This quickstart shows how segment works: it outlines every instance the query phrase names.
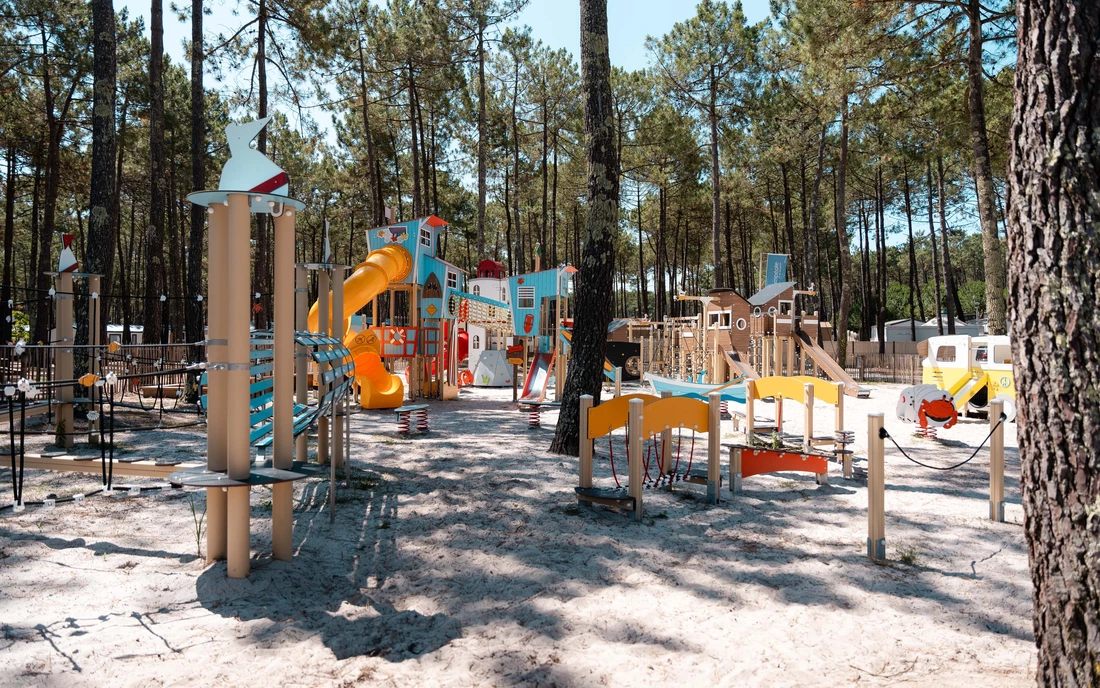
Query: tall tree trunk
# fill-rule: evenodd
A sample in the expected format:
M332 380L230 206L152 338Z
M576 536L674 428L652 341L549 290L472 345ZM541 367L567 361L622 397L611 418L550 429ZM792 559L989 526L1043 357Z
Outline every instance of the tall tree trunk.
M513 171L514 175L513 196L513 212L518 244L515 263L517 271L521 273L526 272L526 257L523 250L522 227L520 216L520 179L518 118L517 114L518 100L519 65L518 55L514 62L514 76L511 115L513 154ZM510 252L514 247L509 247Z
M551 198L551 263L555 268L560 264L558 258L558 242L557 227L558 223L557 210L558 170L558 131L555 131L553 138L553 176Z
M990 157L983 97L983 45L980 0L968 0L969 28L969 49L967 62L968 76L968 104L970 119L970 136L974 159L974 176L977 188L978 210L982 232L986 305L989 334L1004 334L1006 330L1004 291L1005 281L1005 264L997 228L992 166Z
M504 177L504 208L506 219L506 235L505 240L506 246L508 274L511 276L517 273L514 270L514 246L512 242L512 216L510 206L509 186L510 176L510 172L506 166Z
M479 14L478 19L477 45L478 61L478 173L478 202L476 235L477 247L477 255L479 259L484 255L485 243L487 176L488 141L487 120L485 61L486 57L485 44L485 27L486 20L484 14ZM511 256L512 247L508 246L508 251Z
M411 150L413 194L412 199L412 214L415 219L423 216L423 210L421 194L420 161L418 142L418 130L416 114L416 96L415 77L411 62L407 62L408 76L407 86L408 90L409 126L411 137Z
M937 325L937 333L943 336L944 330L943 320L940 315L942 306L941 278L939 256L936 233L934 223L933 196L933 183L930 157L926 161L926 179L928 195L928 218L932 257L933 273L935 289L935 304L934 309Z
M842 96L840 147L837 175L837 198L836 207L837 221L836 226L839 260L840 299L835 326L838 335L837 363L841 369L845 368L848 337L848 322L852 296L852 272L849 237L847 230L846 184L848 148L848 93Z
M12 286L14 280L13 269L14 215L16 184L16 150L14 142L9 142L6 155L5 201L3 247L3 260L2 277L0 277L0 343L12 341L13 311L8 302L13 299Z
M150 128L150 190L149 219L145 249L146 277L144 295L143 332L143 343L163 342L163 325L164 305L159 298L165 294L163 256L165 200L164 118L163 51L163 23L162 0L151 0L151 44L149 69L151 89Z
M116 46L114 4L109 0L92 0L93 29L93 65L92 152L87 245L84 270L90 273L103 275L101 291L109 290L112 280L115 236L113 218L113 209L116 181L115 175L116 147L115 109L116 105ZM78 299L76 303L77 344L87 344L89 340L88 316L90 304L88 299ZM98 329L105 333L105 322L101 316ZM77 372L86 372L87 368L82 365ZM77 360L87 362L86 356Z
M786 163L781 163L780 166L783 185L784 203L784 218L785 240L787 252L790 254L791 270L795 275L800 274L800 264L795 253L795 246L793 220L793 212L789 179L787 167Z
M371 191L371 223L375 226L381 226L386 224L384 200L381 185L381 179L376 161L369 109L369 93L366 82L367 68L362 38L362 30L357 31L358 39L359 82L364 136L367 152L367 170Z
M962 310L954 279L954 273L950 258L949 239L946 220L944 182L943 157L940 153L937 157L937 188L939 223L942 240L942 251L945 287L947 291L945 302L946 302L948 334L956 334L956 329L955 317L957 312L961 316Z
M877 258L876 262L877 286L878 293L877 302L878 307L876 325L880 354L885 353L885 327L887 314L886 309L886 288L887 278L885 226L884 217L884 205L885 205L882 168L880 164L876 169L876 180L875 189L876 195L875 212L876 234L876 248Z
M805 237L807 264L811 261L810 256L816 256L818 252L816 242L819 230L820 202L820 188L823 175L825 146L827 129L823 122L820 131L816 165L814 175L808 221L809 225ZM807 283L802 286L807 289L811 286L809 275L807 274Z
M1038 684L1046 686L1100 686L1100 432L1100 407L1093 396L1100 385L1100 269L1100 244L1095 236L1100 223L1100 61L1100 5L1059 0L1022 0L1017 6L1019 48L1008 179L1010 292L1013 299L1012 341L1020 412L1018 425L1022 496L1032 584Z
M205 187L205 137L203 20L203 0L192 0L191 20L192 24L190 91L191 102L190 125L191 191L198 191ZM187 266L187 286L184 294L186 307L186 341L199 342L205 339L203 323L203 303L196 298L203 292L202 273L206 214L203 207L191 203L188 243L186 254ZM191 347L188 357L191 362L203 360L204 348L198 345Z
M43 217L38 238L37 282L37 299L49 288L50 279L46 273L55 270L56 266L52 265L52 241L56 223L56 209L60 175L60 142L63 125L57 116L55 110L55 96L52 84L51 65L49 57L49 46L44 29L42 35L43 59L43 87L47 125L47 152L45 170L45 195L43 207ZM41 311L51 312L45 301L40 301L40 314L35 320L33 336L35 341L46 341L49 335L50 319L41 317Z
M548 155L548 137L547 104L545 100L542 104L542 129L541 152L542 184L540 242L542 246L542 256L547 259L551 253L547 250L548 236L548 196L549 184Z
M713 64L710 73L710 87L708 115L709 123L711 167L712 235L712 245L714 264L714 287L726 286L720 247L721 228L720 195L721 184L718 133L717 96L717 80Z
M271 254L268 241L269 233L269 215L255 215L255 247L253 265L253 293L261 293L261 309L255 314L254 323L259 330L267 326L270 285L268 278L268 259ZM257 10L256 72L258 99L258 118L268 117L268 91L266 75L269 11L268 0L259 0ZM266 155L268 150L267 143L268 136L266 126L257 135L257 150Z
M639 182L636 187L637 238L638 246L638 290L636 295L637 301L637 316L640 317L648 311L647 275L644 257L644 248L641 191L641 185Z
M916 342L916 322L914 306L914 297L918 289L917 283L918 279L916 262L914 237L912 227L911 197L907 163L903 167L904 182L903 187L903 193L908 231L909 280L909 291L908 298L911 332L911 340ZM922 320L925 318L922 312Z
M612 313L612 283L615 260L614 239L617 233L619 214L619 158L614 142L614 120L610 78L611 66L608 51L607 16L606 0L581 0L581 68L587 178L587 213L583 254L579 271L575 277L575 312L586 315L574 321L572 357L564 389L560 416L551 452L575 455L579 453L579 428L580 396L587 393L599 399L602 383L607 329Z
M42 170L41 143L40 142L33 156L33 163L34 171L33 176L31 214L30 223L31 245L28 261L27 284L36 283L41 290L41 284L49 284L42 279L46 276L40 271L35 274L34 269L40 262L40 250L39 246L41 230L40 224L40 210ZM49 300L45 298L40 290L32 296L33 311L29 314L33 317L31 336L32 341L43 342L49 330L49 314L51 310ZM39 334L39 319L44 320L41 338Z

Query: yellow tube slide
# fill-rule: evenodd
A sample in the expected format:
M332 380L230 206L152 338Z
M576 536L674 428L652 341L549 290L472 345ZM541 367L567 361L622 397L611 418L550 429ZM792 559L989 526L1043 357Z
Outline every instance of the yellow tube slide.
M380 346L376 335L368 329L358 333L352 332L341 333L345 345L351 352L355 365L356 382L360 385L362 407L376 409L395 408L403 404L404 388L399 377L388 373L382 365L380 357ZM344 282L344 320L348 319L376 296L387 289L390 283L404 280L412 270L412 256L402 245L393 244L371 252L364 262L360 264ZM319 303L314 303L308 315L308 328L314 332L318 331ZM329 327L332 322L332 301L329 293Z

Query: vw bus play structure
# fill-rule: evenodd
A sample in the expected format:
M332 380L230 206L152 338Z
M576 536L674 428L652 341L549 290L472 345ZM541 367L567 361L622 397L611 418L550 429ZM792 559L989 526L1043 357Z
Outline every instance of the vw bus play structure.
M1007 335L979 337L960 335L935 336L918 345L918 352L924 356L922 382L947 391L951 396L955 408L959 413L984 412L990 401L996 399L1004 402L1004 412L1010 420L1015 417L1016 397L1011 357L1010 339Z

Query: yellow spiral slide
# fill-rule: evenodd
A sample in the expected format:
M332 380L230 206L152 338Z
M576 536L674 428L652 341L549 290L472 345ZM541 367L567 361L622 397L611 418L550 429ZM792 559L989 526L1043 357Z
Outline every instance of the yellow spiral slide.
M404 386L399 376L389 374L383 365L380 356L380 344L376 334L368 329L361 332L348 331L341 335L354 360L356 380L360 387L362 407L370 409L396 408L402 405L404 396ZM376 296L386 290L391 282L397 282L406 278L412 269L412 257L408 250L398 244L391 245L372 251L344 282L344 319L348 319ZM309 312L308 325L310 331L318 332L318 303L314 303ZM330 330L332 311L331 293L329 294Z

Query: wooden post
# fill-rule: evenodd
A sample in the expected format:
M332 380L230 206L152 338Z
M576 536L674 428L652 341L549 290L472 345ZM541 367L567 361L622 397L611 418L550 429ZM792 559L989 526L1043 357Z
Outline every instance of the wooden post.
M307 273L304 266L295 266L295 300L294 329L299 332L307 331L308 324L308 290ZM305 407L309 402L308 365L309 356L308 348L304 345L295 345L295 403ZM295 459L300 462L308 462L307 432L303 432L295 438Z
M320 269L318 273L318 324L319 332L323 335L331 335L331 323L329 310L330 302L330 284L329 273L327 269ZM317 442L317 459L319 463L327 463L329 459L329 442L330 422L327 414L322 414L318 419ZM321 381L321 371L318 365L315 382L317 401L319 405L325 393L324 386Z
M756 395L755 384L754 380L748 379L746 382L746 409L745 416L746 426L745 435L747 444L751 444L754 435L755 427L755 410L754 408Z
M344 277L345 266L333 266L332 279L332 336L343 343L347 329L347 320L344 316ZM339 468L343 465L344 453L342 427L344 419L338 410L335 398L333 404L332 458L335 468ZM341 381L337 378L329 387L333 390Z
M671 427L667 426L661 433L661 453L659 471L659 475L664 476L670 472L671 464L671 448L672 432ZM668 399L673 397L671 390L665 390L660 393L660 399ZM663 487L670 492L672 488L671 481Z
M579 423L580 428L579 475L579 487L584 488L591 488L593 481L593 440L589 438L588 416L593 404L593 396L583 394L580 398ZM579 506L591 507L591 503L586 500L577 498Z
M803 398L804 412L803 451L808 453L813 451L813 409L815 397L814 394L814 387L812 383L804 383L804 400Z
M653 334L652 331L646 341L646 361L642 369L643 379L646 372L655 372L652 370L653 362Z
M226 425L226 377L227 349L228 239L228 204L216 203L209 207L208 270L208 292L205 300L208 310L207 351L207 470L223 472L227 470ZM227 492L221 488L207 488L207 563L226 558L227 548Z
M282 214L274 218L274 302L273 419L273 468L289 470L293 467L294 453L293 423L294 343L294 253L295 213L291 208L285 208ZM292 482L273 484L272 489L272 554L275 559L289 562L292 558L293 524L292 504L293 494Z
M773 333L771 345L774 359L773 364L773 370L772 375L777 376L783 376L783 348L777 335Z
M642 510L643 490L642 477L643 473L642 440L642 415L644 403L641 399L634 398L629 401L628 424L628 442L630 457L628 464L628 488L630 496L634 498L635 518L639 523L642 519Z
M731 494L742 491L742 449L737 446L730 447L730 469L729 490Z
M88 305L88 343L90 347L87 354L88 371L98 377L102 375L100 340L100 332L102 327L100 302L101 280L101 275L87 275L86 282L89 300ZM98 430L101 420L97 419L89 422L89 442L98 442ZM93 386L88 392L92 408L96 408L97 396L102 393L99 388Z
M708 503L719 504L720 478L721 425L721 392L714 391L708 394L708 428L707 499Z
M868 523L867 554L873 561L885 561L884 471L884 441L880 434L884 424L884 413L868 414L868 438L867 442L868 452Z
M621 396L622 368L620 367L614 367L614 398Z
M250 223L250 198L247 194L231 193L228 197L229 210L227 266L228 270L228 296L226 303L227 338L226 403L226 432L227 474L230 479L248 481L251 469L249 440L250 304L250 271L243 267L251 264ZM249 486L227 488L227 549L228 575L232 578L247 577L250 566L250 523Z
M787 376L795 376L800 374L795 366L795 349L794 336L789 334L786 338L786 354Z
M990 445L990 490L989 519L998 522L1004 522L1004 508L1005 504L1004 493L1004 425L1001 421L1004 404L1003 400L990 400L989 420L992 434Z
M73 352L74 340L73 317L73 275L69 272L58 273L54 297L56 305L55 312L57 335L55 342L60 348L56 349L55 358L55 379L64 381L71 380L74 374ZM71 448L74 443L74 414L73 407L74 389L72 385L66 384L57 389L58 403L56 423L63 433L60 447Z
M839 433L844 432L844 418L845 388L844 383L838 383L838 400L835 408L834 437L839 436ZM853 475L852 466L852 453L842 454L843 475L845 479L852 479ZM851 451L850 446L845 445L844 449Z

